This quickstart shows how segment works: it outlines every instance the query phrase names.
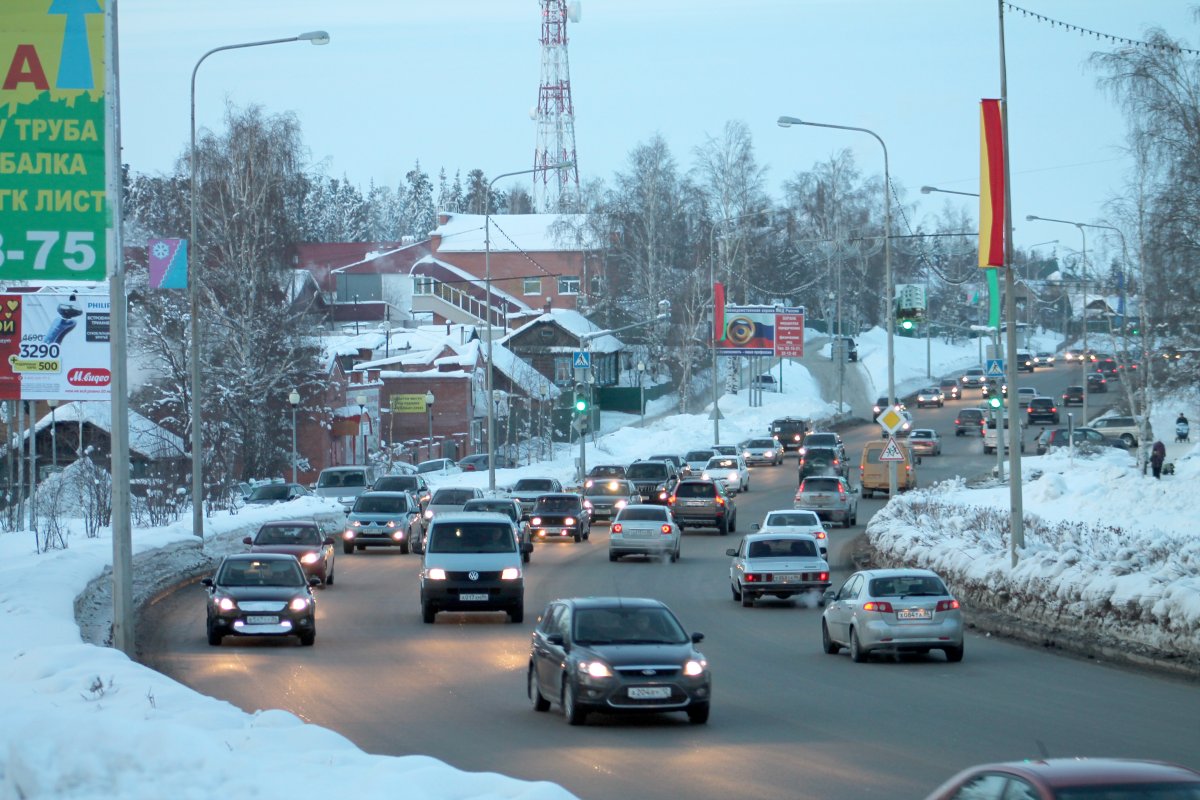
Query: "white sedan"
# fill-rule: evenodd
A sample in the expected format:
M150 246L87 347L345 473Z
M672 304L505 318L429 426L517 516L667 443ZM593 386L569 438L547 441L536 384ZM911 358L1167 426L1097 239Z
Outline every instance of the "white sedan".
M755 523L752 527L752 532L777 533L801 533L811 535L816 539L821 556L827 559L828 547L828 534L825 524L815 512L806 510L783 509L768 512L761 524Z
M745 607L752 607L756 599L768 596L786 599L798 594L812 594L818 604L822 604L821 595L830 585L830 573L828 563L820 557L816 541L810 534L758 533L746 535L737 548L727 550L726 554L732 557L729 574L733 598Z
M909 436L909 447L914 454L935 456L941 455L942 449L940 437L935 429L912 429Z
M677 561L680 554L680 530L670 510L666 506L638 504L624 506L611 522L609 532L609 561L616 561L624 555L644 555Z
M746 492L750 491L750 477L748 468L742 456L733 456L716 456L709 460L701 475L702 479L720 481L729 493Z

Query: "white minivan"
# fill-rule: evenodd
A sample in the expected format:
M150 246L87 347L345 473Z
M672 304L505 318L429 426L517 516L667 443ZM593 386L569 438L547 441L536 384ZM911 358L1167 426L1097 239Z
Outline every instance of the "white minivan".
M358 496L369 490L373 486L378 475L375 467L370 465L349 465L330 467L322 470L313 489L317 496L336 500L349 512Z
M505 611L513 624L523 622L523 553L532 552L533 543L520 541L512 518L499 513L483 512L450 512L435 516L426 535L420 582L420 598L423 623L432 624L439 611Z

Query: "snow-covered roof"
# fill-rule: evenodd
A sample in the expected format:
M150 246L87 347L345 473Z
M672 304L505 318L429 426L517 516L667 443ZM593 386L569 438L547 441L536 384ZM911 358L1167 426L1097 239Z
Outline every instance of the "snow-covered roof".
M559 397L561 393L558 387L512 351L497 342L494 346L492 357L494 367L508 377L514 386L520 387L524 394L530 397L539 397L543 394L552 399Z
M131 450L153 460L182 456L186 455L184 440L135 411L128 410L129 446ZM107 401L73 401L60 406L37 421L35 430L40 431L50 426L53 420L55 425L82 421L111 434L112 428L112 404Z
M502 338L499 342L504 343L533 326L541 324L555 324L572 334L578 337L603 331L578 311L571 309L551 309ZM593 353L615 353L624 349L624 343L616 337L606 333L591 340L589 348ZM572 346L564 349L577 349Z
M425 264L434 264L451 272L460 278L482 289L486 288L486 280L476 275L431 255L426 255L414 262L409 274L415 271L418 266ZM495 295L501 297L521 311L528 311L532 310L530 306L522 300L500 289L494 279L490 290Z
M581 243L571 231L585 229L586 214L546 214L506 215L490 214L490 252L545 252L578 251L595 248L589 245L587 235ZM441 236L438 252L485 252L485 216L475 214L445 213L446 222L438 226L430 236Z
M410 243L392 249L379 251L369 251L359 260L331 270L331 274L341 273L347 271L356 266L370 262L379 258L384 257L408 248L413 245Z
M372 348L374 359L355 366L359 369L382 369L399 366L434 365L447 347L461 354L467 346L471 344L476 331L476 326L463 324L451 324L449 334L445 325L428 325L413 329L407 328L393 329L388 338L380 335L378 343Z
M325 357L340 356L353 356L364 350L374 351L384 346L386 339L384 332L374 331L353 335L333 334L323 337L324 352Z

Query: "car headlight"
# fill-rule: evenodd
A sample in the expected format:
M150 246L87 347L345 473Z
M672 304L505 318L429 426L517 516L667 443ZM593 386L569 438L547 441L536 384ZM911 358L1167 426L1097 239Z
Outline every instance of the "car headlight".
M706 671L707 665L706 660L689 659L685 664L683 671L685 676L691 676L693 677L702 675Z
M532 526L541 526L542 522L541 517L533 517L530 521Z
M752 456L751 452L747 450L743 454L743 458L748 459L752 457Z
M300 560L302 564L316 564L320 559L319 553L311 552L302 556Z
M427 509L424 513L424 518L427 520L431 520L433 516L433 511L429 509Z
M728 478L729 481L739 481L739 474L735 471L729 473Z
M387 527L392 528L396 527L397 522L393 520L389 520L386 524Z
M564 524L568 526L575 525L577 521L574 517L566 517Z
M624 508L627 504L627 500L621 499L623 500L618 500L614 503L614 507L620 509Z
M444 568L431 568L426 571L426 578L430 580L446 580L446 573Z
M351 520L348 524L353 527L361 527L363 523L359 520Z
M585 499L583 502L583 507L589 509L593 508L593 503L589 500Z
M581 673L593 678L607 678L612 677L613 673L608 665L601 661L591 661L587 662L580 662L578 667Z
M343 535L345 540L352 540L355 536L355 532L351 530L347 529Z
M708 472L704 471L703 473L702 471L701 478L704 480L710 480L710 476Z
M310 601L307 597L294 597L289 604L289 608L294 611L304 611L309 607Z
M501 574L501 580L516 580L521 577L519 568L509 567L503 570Z
M218 608L223 611L233 611L236 607L236 603L231 598L223 597L216 601Z

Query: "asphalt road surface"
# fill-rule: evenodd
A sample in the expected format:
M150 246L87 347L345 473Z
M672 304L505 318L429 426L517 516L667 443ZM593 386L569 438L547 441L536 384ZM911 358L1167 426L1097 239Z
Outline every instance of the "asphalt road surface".
M948 664L939 653L854 665L845 653L827 657L820 648L820 609L801 601L765 601L750 610L731 600L726 550L770 509L789 507L798 480L794 455L783 466L755 468L751 492L738 496L737 534L688 530L678 564L636 559L607 562L607 526L598 523L588 543L558 542L539 545L527 570L526 623L512 626L499 614L441 614L433 626L420 620L417 588L418 556L374 550L338 557L337 584L319 593L317 646L301 649L293 641L233 641L211 649L204 639L204 593L196 583L179 589L142 614L138 633L144 662L191 687L246 709L281 708L343 734L369 753L431 755L461 769L557 782L586 800L726 800L730 798L921 798L952 773L969 764L1050 754L1159 758L1200 768L1200 693L1195 684L1072 658L969 632L962 664ZM594 715L584 728L567 727L556 705L550 713L534 713L524 693L533 612L555 597L576 595L654 596L670 604L688 629L706 634L702 646L715 676L710 724L692 727L682 713L637 718ZM978 402L974 396L939 409L914 410L917 425L941 430L946 454L922 460L919 485L956 474L977 475L996 461L983 455L980 439L953 436L955 410ZM859 529L831 531L836 586L846 576L845 554ZM1061 392L1068 372L1061 366L1021 382ZM863 442L878 430L866 425L844 434L854 468ZM883 501L863 500L859 517L864 523Z

